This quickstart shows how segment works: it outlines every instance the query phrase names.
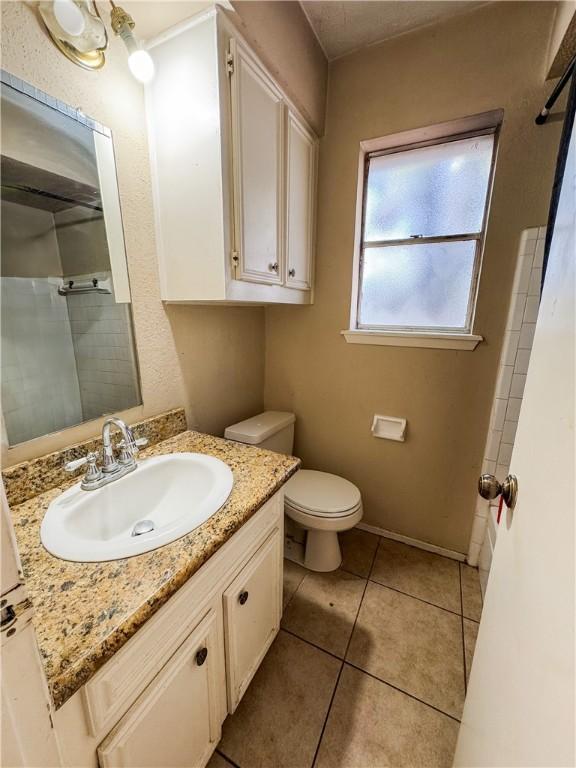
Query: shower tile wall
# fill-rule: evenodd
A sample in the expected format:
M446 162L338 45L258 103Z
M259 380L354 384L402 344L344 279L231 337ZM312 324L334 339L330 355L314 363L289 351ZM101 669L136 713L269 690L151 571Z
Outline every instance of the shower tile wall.
M61 281L55 278L4 277L1 282L2 362L2 408L6 430L10 444L20 443L82 421L82 410L66 299L58 294L57 287Z
M99 417L103 414L128 409L140 400L137 367L131 334L129 305L116 303L113 296L109 294L87 293L67 296L68 308L78 376L83 415L85 420ZM91 276L74 276L70 279L82 281ZM109 273L95 275L101 279L111 277Z
M494 474L501 481L507 476L519 417L539 306L546 227L524 229L521 237L510 306L498 374L489 430L485 450L482 472ZM479 498L477 504L468 558L470 564L479 566L482 589L485 593L497 532L496 515L498 499L491 504Z

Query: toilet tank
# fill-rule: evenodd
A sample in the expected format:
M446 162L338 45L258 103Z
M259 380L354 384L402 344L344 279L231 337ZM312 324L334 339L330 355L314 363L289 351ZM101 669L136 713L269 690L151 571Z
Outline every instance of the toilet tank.
M243 421L227 427L224 434L224 438L285 454L292 455L293 448L295 415L289 412L267 411Z

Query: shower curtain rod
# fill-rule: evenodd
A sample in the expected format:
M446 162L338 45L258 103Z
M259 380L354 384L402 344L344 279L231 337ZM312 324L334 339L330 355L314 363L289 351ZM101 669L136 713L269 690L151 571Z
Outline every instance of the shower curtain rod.
M576 68L576 54L575 54L568 65L564 73L555 87L540 113L538 115L535 119L535 123L539 125L544 124L548 117L550 110L553 106L570 78L573 75Z

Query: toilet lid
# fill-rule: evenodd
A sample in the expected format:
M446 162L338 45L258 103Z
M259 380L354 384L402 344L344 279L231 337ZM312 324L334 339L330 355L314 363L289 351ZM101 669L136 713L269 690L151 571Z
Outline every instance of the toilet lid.
M288 504L303 510L308 510L314 513L331 515L354 510L361 502L360 492L356 486L345 479L335 475L313 470L299 470L285 485L285 497Z

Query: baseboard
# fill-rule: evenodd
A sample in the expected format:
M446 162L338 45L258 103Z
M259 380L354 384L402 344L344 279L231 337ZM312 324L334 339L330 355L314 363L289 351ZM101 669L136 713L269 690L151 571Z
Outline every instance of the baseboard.
M365 523L358 523L356 527L362 530L412 546L462 562L466 562L466 554L443 548L433 544L412 538L393 532L384 529L376 526Z

